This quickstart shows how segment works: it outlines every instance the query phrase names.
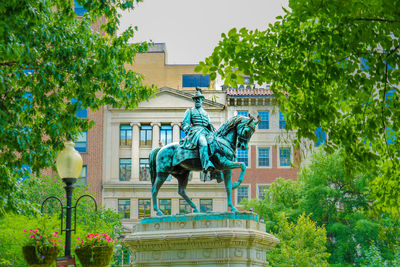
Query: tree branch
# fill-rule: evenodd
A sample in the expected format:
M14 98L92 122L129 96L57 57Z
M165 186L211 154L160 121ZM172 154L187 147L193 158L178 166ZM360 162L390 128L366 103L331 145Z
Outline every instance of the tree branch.
M391 20L380 18L350 18L350 20L359 21L372 21L381 22L396 23L400 23L400 20Z
M0 62L0 66L11 66L15 64L17 62L15 61L11 61L9 62Z

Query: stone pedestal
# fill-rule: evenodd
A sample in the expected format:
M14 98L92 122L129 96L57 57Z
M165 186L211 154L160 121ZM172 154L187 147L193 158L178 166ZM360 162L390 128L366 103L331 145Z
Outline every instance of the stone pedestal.
M266 251L278 244L279 240L272 235L265 232L265 224L260 223L256 214L247 212L233 213L226 212L222 213L191 214L172 216L153 217L144 219L134 227L133 233L126 237L124 244L131 252L132 266L195 266L199 267L220 266L232 267L253 266L266 266Z

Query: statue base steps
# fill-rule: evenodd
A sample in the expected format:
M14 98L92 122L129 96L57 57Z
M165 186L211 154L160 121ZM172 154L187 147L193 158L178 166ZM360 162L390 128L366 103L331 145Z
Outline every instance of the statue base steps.
M124 244L131 252L132 266L144 267L167 266L179 266L184 267L195 266L199 267L220 266L234 267L251 266L266 266L266 251L278 244L279 240L272 235L265 232L265 224L259 222L257 214L247 212L226 212L224 213L208 213L167 216L145 218L135 226L132 233L125 238Z

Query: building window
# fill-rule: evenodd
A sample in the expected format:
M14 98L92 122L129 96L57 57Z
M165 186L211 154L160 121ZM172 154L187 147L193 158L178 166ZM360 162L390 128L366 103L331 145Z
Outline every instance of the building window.
M128 199L119 199L118 202L118 210L120 214L121 214L123 219L129 219L130 217L130 200Z
M81 105L81 101L76 100L78 99L72 98L71 100L71 104L78 103L77 106L78 104L78 110L75 115L77 116L75 117L82 118L88 118L88 114L87 109L79 109Z
M323 145L325 144L326 136L325 132L324 131L323 132L321 127L319 127L315 129L315 134L318 139L316 143L315 144L316 147L320 147L318 146Z
M74 12L75 12L77 16L82 16L88 11L82 6L84 5L80 4L77 0L74 0Z
M161 125L160 132L160 140L164 146L172 142L172 135L173 131L172 130L172 126L168 125Z
M289 148L280 148L279 151L280 166L290 166L291 164L291 149Z
M132 126L128 124L121 124L120 127L120 146L131 146L132 144Z
M279 129L286 129L286 117L280 110L279 115Z
M248 117L248 111L237 111L237 115L241 116Z
M258 197L260 200L264 200L265 198L266 191L269 187L269 185L258 185Z
M77 140L75 143L75 148L78 152L85 153L87 152L87 131L83 131L78 135Z
M258 166L261 167L269 167L270 165L270 148L258 148Z
M241 204L240 203L244 198L249 199L249 186L245 186L247 185L243 186L239 186L237 189L237 204Z
M163 213L165 215L171 215L171 199L159 199L159 208Z
M183 75L182 76L182 87L209 87L210 83L210 77L207 73L207 75L193 74L185 74Z
M140 146L151 146L152 144L152 126L150 125L143 125L141 126L140 135Z
M151 212L150 208L151 204L151 200L149 199L139 199L138 202L138 217L141 218L149 217L151 216Z
M192 207L188 204L186 200L182 199L180 199L179 202L179 213L181 214L185 214L192 213Z
M269 111L262 111L258 112L259 116L260 114L261 120L258 125L258 129L269 129Z
M82 186L87 184L87 165L83 165L82 168L82 170L79 178L77 179L76 184L78 186Z
M212 212L213 209L212 204L213 206L212 202L212 199L200 199L200 211L203 212Z
M119 163L120 167L119 180L122 181L129 181L131 177L131 159L129 158L121 158Z
M248 149L244 150L241 149L237 149L237 160L238 162L242 162L245 163L246 166L248 166Z
M139 168L140 172L139 173L139 180L142 181L150 181L150 172L149 159L147 158L142 158L140 159L139 160Z

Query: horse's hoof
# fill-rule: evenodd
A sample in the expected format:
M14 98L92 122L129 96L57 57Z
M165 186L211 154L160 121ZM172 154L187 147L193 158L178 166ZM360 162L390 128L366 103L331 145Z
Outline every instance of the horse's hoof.
M232 189L236 189L240 184L241 183L236 182L232 185Z
M156 211L156 216L164 216L164 214L160 211Z
M239 210L234 207L232 207L231 210L231 212L239 212L237 211Z
M193 210L193 213L200 213L200 212L197 208Z

